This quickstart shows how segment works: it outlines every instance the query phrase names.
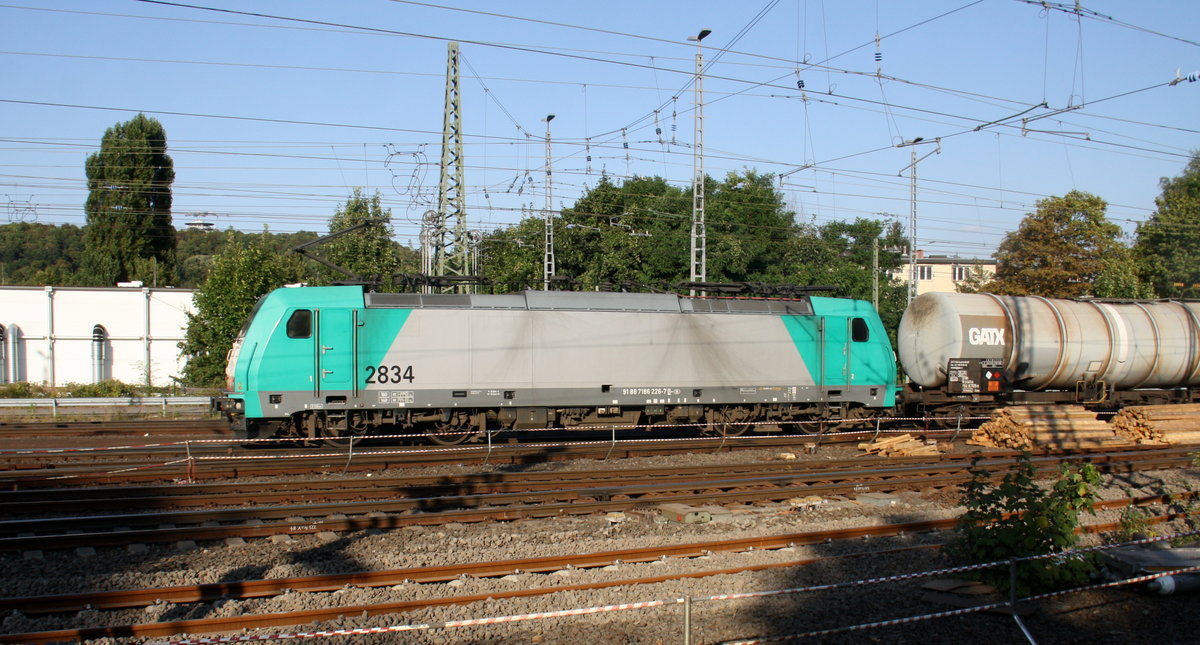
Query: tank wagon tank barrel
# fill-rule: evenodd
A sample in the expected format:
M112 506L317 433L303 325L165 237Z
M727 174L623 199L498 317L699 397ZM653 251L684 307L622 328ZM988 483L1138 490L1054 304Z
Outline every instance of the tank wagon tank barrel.
M923 388L945 388L962 376L954 371L951 361L981 361L987 367L1000 369L1012 390L1032 392L1055 391L1081 392L1093 398L1140 390L1186 390L1200 385L1200 302L1072 300L985 294L926 293L913 300L901 320L897 343L900 362L912 383Z

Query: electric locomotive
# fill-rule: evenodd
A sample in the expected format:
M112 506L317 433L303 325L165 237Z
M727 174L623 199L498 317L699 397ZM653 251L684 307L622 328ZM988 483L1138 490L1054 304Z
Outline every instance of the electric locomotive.
M394 294L369 292L358 286L280 288L261 298L233 345L227 368L227 395L220 403L241 437L295 437L333 441L386 432L422 432L436 443L458 443L497 429L694 426L707 433L731 435L754 431L819 431L829 423L851 423L893 409L897 392L895 355L883 325L869 302L811 296L783 300L687 297L673 294L532 291L503 295Z

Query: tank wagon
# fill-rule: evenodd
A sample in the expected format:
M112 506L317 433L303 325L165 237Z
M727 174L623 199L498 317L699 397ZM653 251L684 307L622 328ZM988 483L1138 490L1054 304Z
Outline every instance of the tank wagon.
M219 403L244 437L287 436L333 440L385 431L422 432L438 443L456 443L494 429L630 425L694 425L715 434L740 434L748 429L816 431L825 420L862 418L894 407L897 389L895 355L881 321L868 302L812 296L786 300L714 299L662 294L533 291L501 295L382 294L354 286L281 288L261 298L231 349L227 371L228 395Z
M1115 409L1125 405L1191 402L1200 397L1200 302L1072 300L978 294L926 293L914 299L903 316L897 338L899 359L910 381L901 396L903 403L947 416L986 413L999 403L1081 403L1097 409Z

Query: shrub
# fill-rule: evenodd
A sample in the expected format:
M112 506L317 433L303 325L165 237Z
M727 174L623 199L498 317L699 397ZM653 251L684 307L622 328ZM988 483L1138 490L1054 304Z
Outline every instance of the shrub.
M1026 452L1018 458L1016 465L995 485L991 471L978 467L979 457L973 462L971 470L972 479L961 486L963 493L962 504L967 510L959 519L957 533L950 546L952 552L972 563L980 563L1064 552L1076 546L1080 510L1094 514L1095 488L1100 477L1093 465L1085 464L1077 470L1060 465L1059 479L1047 490L1035 483L1035 469ZM1064 557L1020 562L1017 567L1017 594L1024 595L1057 589L1084 582L1094 566L1088 559ZM1009 589L1010 568L984 570L979 576L1001 589Z
M0 398L12 399L29 398L40 398L49 396L48 389L42 385L25 382L18 382L0 385Z

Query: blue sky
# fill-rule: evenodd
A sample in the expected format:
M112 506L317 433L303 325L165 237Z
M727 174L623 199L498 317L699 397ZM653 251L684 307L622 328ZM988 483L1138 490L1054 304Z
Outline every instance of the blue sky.
M523 210L545 206L545 115L552 114L554 207L569 206L602 176L657 175L687 187L692 177L694 35L705 28L705 170L713 178L748 169L782 176L776 183L799 218L819 223L860 217L909 219L909 148L896 145L921 136L918 170L918 246L932 253L987 257L1040 199L1078 189L1106 198L1109 217L1129 231L1152 212L1160 178L1178 175L1200 143L1200 83L1169 81L1200 71L1200 2L1083 2L1084 16L1017 0L834 1L828 0L550 2L260 1L199 0L190 6L129 0L14 0L0 5L0 187L7 221L84 224L84 161L107 128L142 111L164 123L175 165L174 216L178 226L204 212L220 228L324 231L335 208L355 186L378 192L392 212L398 241L415 246L421 214L436 204L448 40L459 41L469 227L486 231L518 221Z

